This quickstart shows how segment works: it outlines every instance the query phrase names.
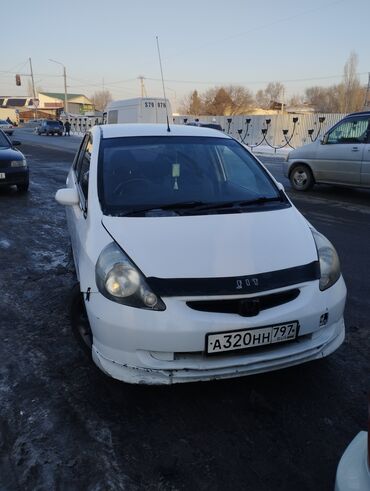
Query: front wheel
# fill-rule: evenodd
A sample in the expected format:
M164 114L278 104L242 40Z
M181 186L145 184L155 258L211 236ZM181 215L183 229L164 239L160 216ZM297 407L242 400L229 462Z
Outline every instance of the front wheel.
M314 180L313 175L311 169L307 166L303 164L299 164L293 168L290 174L290 181L292 186L295 190L302 191L306 191L312 188L314 184Z
M84 301L83 294L80 290L80 284L78 283L72 288L69 308L69 312L72 329L78 343L86 355L88 355L90 359L93 341L93 337L88 318Z
M27 183L17 184L17 188L18 192L23 193L27 192L29 187L29 182L25 182Z

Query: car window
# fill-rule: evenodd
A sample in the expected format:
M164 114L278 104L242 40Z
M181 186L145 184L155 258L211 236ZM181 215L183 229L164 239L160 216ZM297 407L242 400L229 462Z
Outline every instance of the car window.
M92 136L88 135L86 146L83 151L81 155L78 178L78 183L84 196L85 200L87 200L88 194L89 170L90 166L90 162L92 150Z
M220 157L221 157L226 177L226 179L233 183L233 184L245 187L246 189L250 188L255 189L257 185L255 173L253 171L247 164L245 160L240 156L229 148L224 146L219 148Z
M230 138L170 136L172 137L132 137L103 139L100 144L98 175L99 198L103 209L108 214L123 213L127 210L133 210L145 206L157 208L180 202L201 202L207 204L248 200L257 200L261 198L279 199L278 190L268 175L249 152L238 143Z
M337 126L329 133L327 143L329 144L338 143L342 144L365 143L367 140L368 132L369 120L365 118L351 118L350 120L344 121Z
M6 137L2 131L1 129L0 132L0 147L5 148L9 148L10 146L9 140Z

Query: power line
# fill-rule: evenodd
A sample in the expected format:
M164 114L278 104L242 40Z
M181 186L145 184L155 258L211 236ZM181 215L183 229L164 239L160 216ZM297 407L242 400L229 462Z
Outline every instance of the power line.
M177 83L198 84L202 84L211 85L209 84L218 85L225 85L236 84L233 82L207 81L181 80L169 79L165 79L166 82ZM298 82L302 82L318 80L335 79L342 78L343 74L339 75L332 75L319 77L315 77L296 79L288 79L278 80L282 83ZM237 82L242 85L263 84L267 84L271 82L271 80L260 80L256 81L251 81ZM148 80L159 82L161 82L162 79L145 77ZM360 76L369 74L367 72L358 72L356 75Z

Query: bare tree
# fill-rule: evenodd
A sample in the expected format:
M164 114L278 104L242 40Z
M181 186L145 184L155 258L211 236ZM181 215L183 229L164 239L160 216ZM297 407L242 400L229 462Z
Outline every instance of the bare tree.
M261 89L259 90L258 90L255 97L257 105L261 108L263 109L267 109L269 107L270 101L269 97L268 96L265 91L266 90Z
M197 116L201 114L202 108L202 102L197 91L198 90L194 90L192 94L190 99L189 114L197 115Z
M229 114L234 115L242 114L249 110L253 105L254 100L252 92L246 88L238 85L231 85L226 88L226 90L230 97L232 101L232 103Z
M107 90L103 90L99 91L96 91L90 98L96 110L100 111L104 111L106 107L113 99L112 94Z
M340 95L343 87L339 84L340 85L333 85L329 87L322 87L318 86L310 87L305 90L305 94L306 100L310 105L314 107L317 112L328 112L326 113L341 112L340 103Z
M340 98L341 111L345 113L355 111L360 109L362 104L362 100L363 96L361 86L357 73L358 61L358 56L353 50L344 66L342 88Z
M259 106L264 109L268 109L272 102L279 102L283 103L285 87L282 83L278 82L270 82L263 91L261 88L256 94L256 101Z
M233 115L242 114L249 110L253 103L253 95L249 90L241 86L231 85L227 87L215 87L206 91L201 97L203 104L203 110L205 115Z
M202 99L204 111L204 115L222 115L229 114L230 109L232 105L232 101L230 96L224 87L215 87L210 89L209 89L202 95Z
M304 102L304 97L300 94L293 94L289 99L287 103L290 106L299 106L303 104Z

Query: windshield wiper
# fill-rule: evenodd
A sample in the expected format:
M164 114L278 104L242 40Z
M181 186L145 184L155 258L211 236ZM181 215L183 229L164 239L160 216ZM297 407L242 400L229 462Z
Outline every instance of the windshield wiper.
M150 206L146 207L131 209L118 213L117 216L127 216L154 211L159 210L157 211L171 210L175 211L190 208L194 208L200 206L204 206L207 204L202 201L197 201L184 201L165 204L157 205Z
M241 208L247 206L266 203L271 202L282 201L281 195L276 197L261 197L253 199L248 200L244 200L223 202L207 203L208 204L200 205L195 207L196 210L208 210L228 208Z
M188 209L192 212L196 212L206 210L229 209L241 209L247 206L271 202L282 201L281 195L276 197L263 197L247 200L215 202L213 203L206 203L202 201L184 201L171 203L160 205L155 205L146 207L131 209L117 213L116 216L130 216L140 214L144 214L147 212L171 210L176 212L183 209Z

